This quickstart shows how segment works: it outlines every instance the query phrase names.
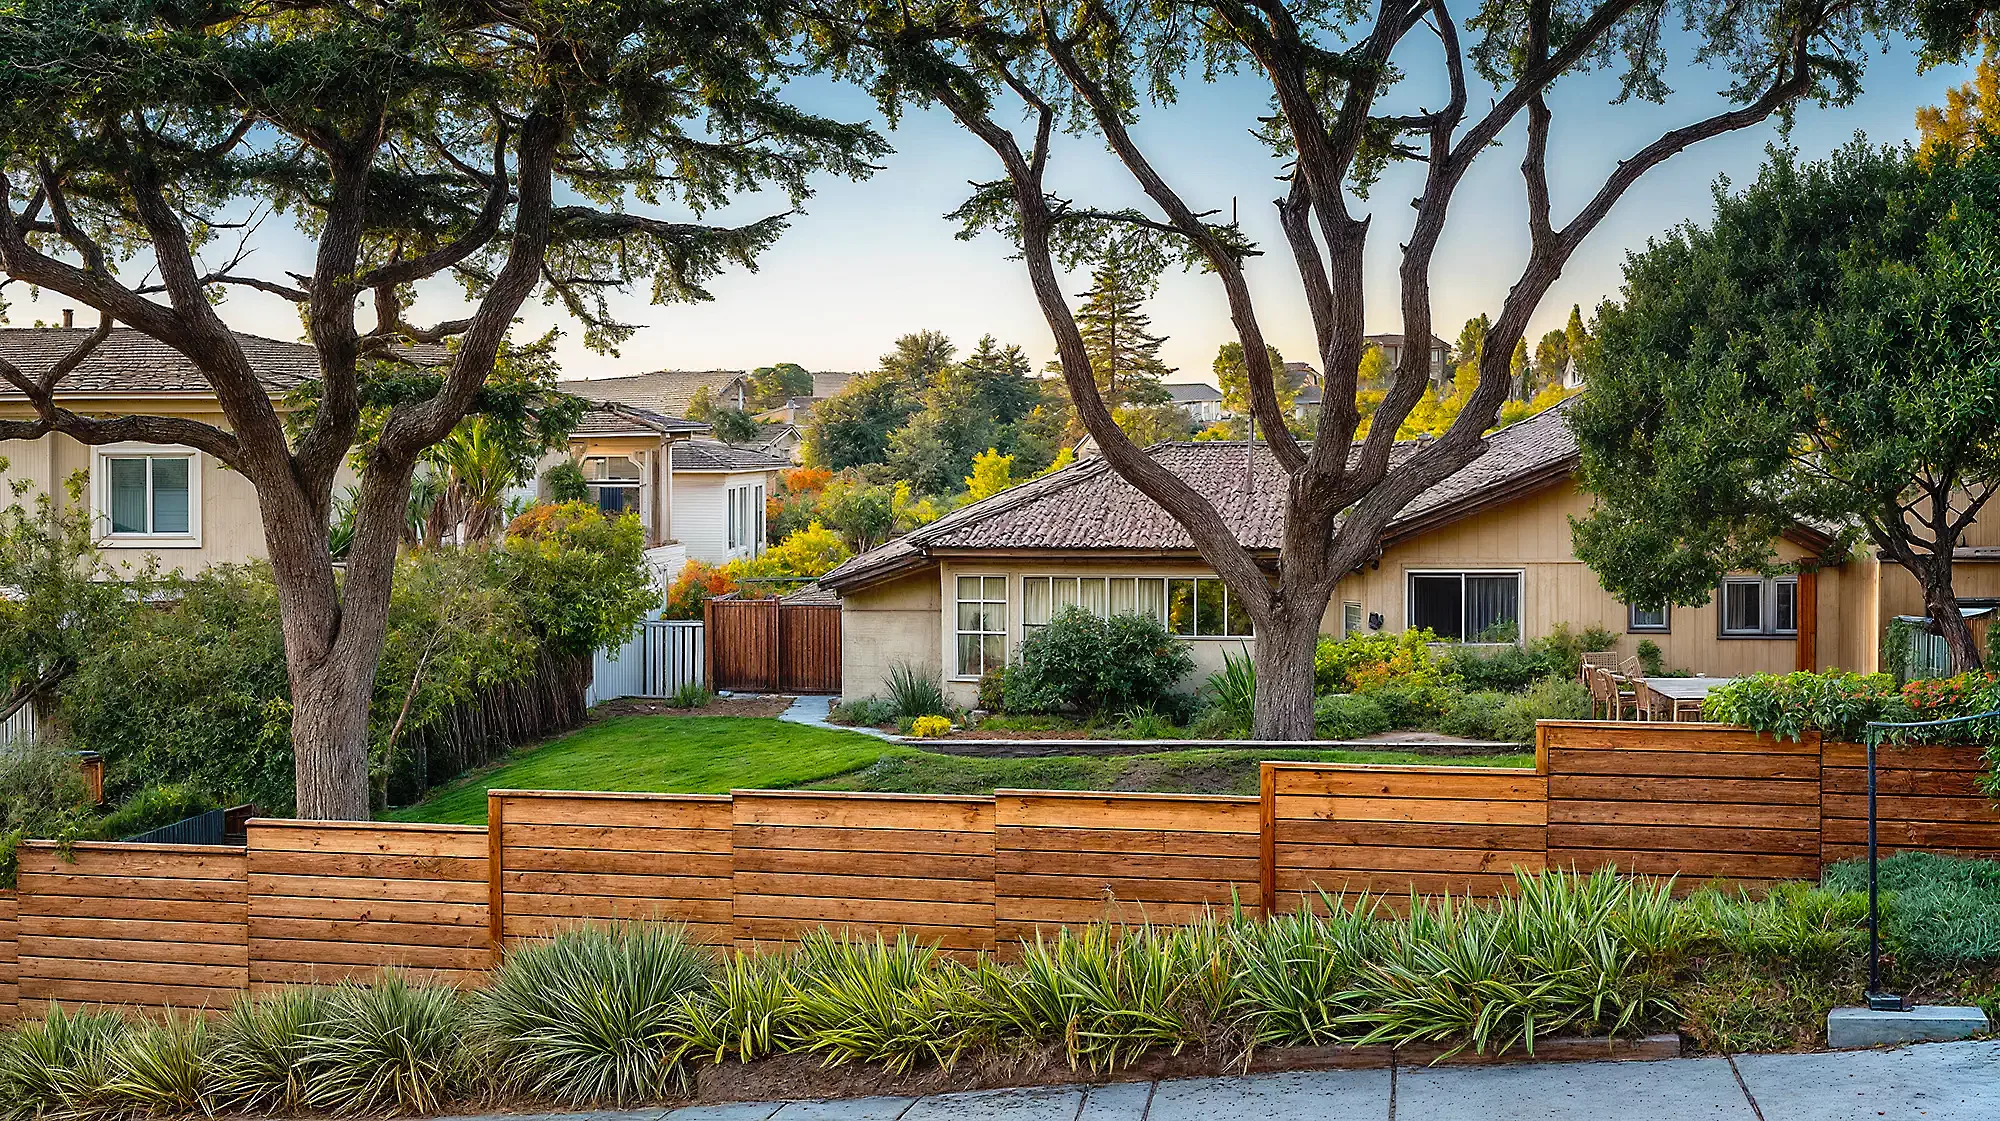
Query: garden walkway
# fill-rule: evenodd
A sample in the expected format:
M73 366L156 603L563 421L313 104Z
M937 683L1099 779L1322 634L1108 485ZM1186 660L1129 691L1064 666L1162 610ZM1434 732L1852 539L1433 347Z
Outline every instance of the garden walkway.
M1873 1121L1878 1118L1932 1121L1989 1121L2000 1116L2000 1040L1926 1045L1891 1051L1764 1055L1655 1061L1559 1063L1265 1074L1234 1078L1122 1083L842 1101L741 1103L578 1115L544 1115L534 1121L1231 1121L1618 1121ZM467 1121L530 1121L516 1115Z

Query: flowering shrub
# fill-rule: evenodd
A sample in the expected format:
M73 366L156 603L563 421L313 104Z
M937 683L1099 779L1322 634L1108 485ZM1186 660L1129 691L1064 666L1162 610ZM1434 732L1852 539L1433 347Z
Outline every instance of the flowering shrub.
M1391 685L1424 688L1455 683L1445 661L1430 645L1439 640L1432 631L1412 628L1399 633L1367 633L1340 639L1322 635L1314 654L1316 687L1321 694L1363 692Z
M928 715L915 718L911 725L911 734L920 738L932 738L944 736L951 731L952 724L948 717L936 715Z

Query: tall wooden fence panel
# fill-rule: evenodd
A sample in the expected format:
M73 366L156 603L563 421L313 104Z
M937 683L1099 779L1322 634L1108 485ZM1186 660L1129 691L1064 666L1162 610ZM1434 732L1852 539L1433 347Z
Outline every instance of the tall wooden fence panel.
M253 987L363 979L384 968L398 968L426 981L473 984L494 961L488 938L487 832L477 827L321 822L257 819L248 825L249 979Z
M1877 755L1878 844L1886 851L1918 850L2000 859L2000 811L1978 781L1987 766L1982 748L1967 746L1882 746ZM1822 859L1829 863L1865 855L1867 807L1865 747L1854 743L1826 742L1821 755L1822 822L1821 829Z
M891 937L904 928L914 937L957 952L994 949L994 800L989 797L738 791L732 794L734 818L734 924L739 945L787 944L818 927Z
M755 600L718 599L705 602L703 638L706 644L705 664L712 689L813 693L838 693L841 687L840 614L839 606L783 602L775 597Z
M1818 876L1820 812L1819 747L1815 736L1802 741L1783 740L1734 727L1683 723L1603 725L1552 721L1539 727L1549 784L1549 864L1588 871L1611 864L1626 872L1681 876L1689 888L1716 876L1748 884Z
M247 898L244 850L240 847L76 843L64 857L52 843L30 843L20 848L18 996L24 1009L55 999L66 1004L191 1009L227 1008L247 986Z
M489 796L489 828L493 830L498 891L495 936L507 944L587 923L629 919L648 919L684 923L698 940L725 945L732 941L732 819L729 796L621 794L507 791Z
M1548 800L1546 779L1527 769L1438 766L1364 766L1304 763L1265 763L1264 768L1265 906L1284 911L1311 904L1317 893L1442 894L1489 896L1508 890L1516 868L1534 871L1544 868Z
M1258 799L1189 795L999 791L995 798L995 935L1001 947L1033 940L1037 932L1107 920L1172 924L1193 920L1209 909L1224 913L1239 904L1252 915L1260 912Z
M12 891L0 891L0 1025L14 1021L18 1005L18 916L17 895Z

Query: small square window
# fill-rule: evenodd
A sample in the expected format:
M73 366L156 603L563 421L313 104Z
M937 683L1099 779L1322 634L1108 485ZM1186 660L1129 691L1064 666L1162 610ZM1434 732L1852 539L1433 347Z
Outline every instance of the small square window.
M1633 606L1628 608L1628 631L1663 633L1669 631L1669 609L1663 605L1655 610Z

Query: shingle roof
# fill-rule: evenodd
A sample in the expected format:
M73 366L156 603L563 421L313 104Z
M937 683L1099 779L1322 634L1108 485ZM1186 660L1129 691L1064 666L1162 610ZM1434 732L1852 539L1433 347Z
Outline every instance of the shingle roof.
M852 372L823 371L813 373L813 388L812 397L817 398L825 398L838 393L856 374Z
M609 436L642 433L668 434L706 431L711 427L707 423L668 416L641 407L612 403L593 403L584 413L572 433L573 437Z
M1198 382L1189 383L1164 383L1161 387L1167 391L1173 403L1182 405L1212 401L1221 401L1224 395L1217 387Z
M593 401L618 403L640 407L667 416L683 416L697 389L704 387L717 396L736 379L743 378L743 371L711 370L707 371L663 371L614 377L562 381L557 384L559 389Z
M1191 553L1194 544L1180 524L1099 459L1091 459L962 508L929 525L845 562L821 580L836 589L921 562L930 552L969 550L1099 550ZM1161 444L1150 449L1151 456L1207 496L1247 549L1275 553L1283 541L1287 479L1266 446L1217 441ZM1446 509L1547 479L1574 466L1577 445L1559 406L1491 434L1485 454L1414 500L1389 526L1391 535L1432 519ZM1409 443L1403 454L1414 454L1417 444Z
M181 353L135 328L115 328L90 356L59 384L56 395L127 393L148 394L209 393L213 390L198 368ZM272 395L285 393L321 375L316 353L311 346L237 332L237 337L260 381ZM86 328L0 328L0 355L31 377L39 378L94 332ZM21 397L11 385L0 384L0 397Z
M713 440L697 439L675 443L672 447L672 466L675 471L755 471L790 468L793 464L788 457Z

